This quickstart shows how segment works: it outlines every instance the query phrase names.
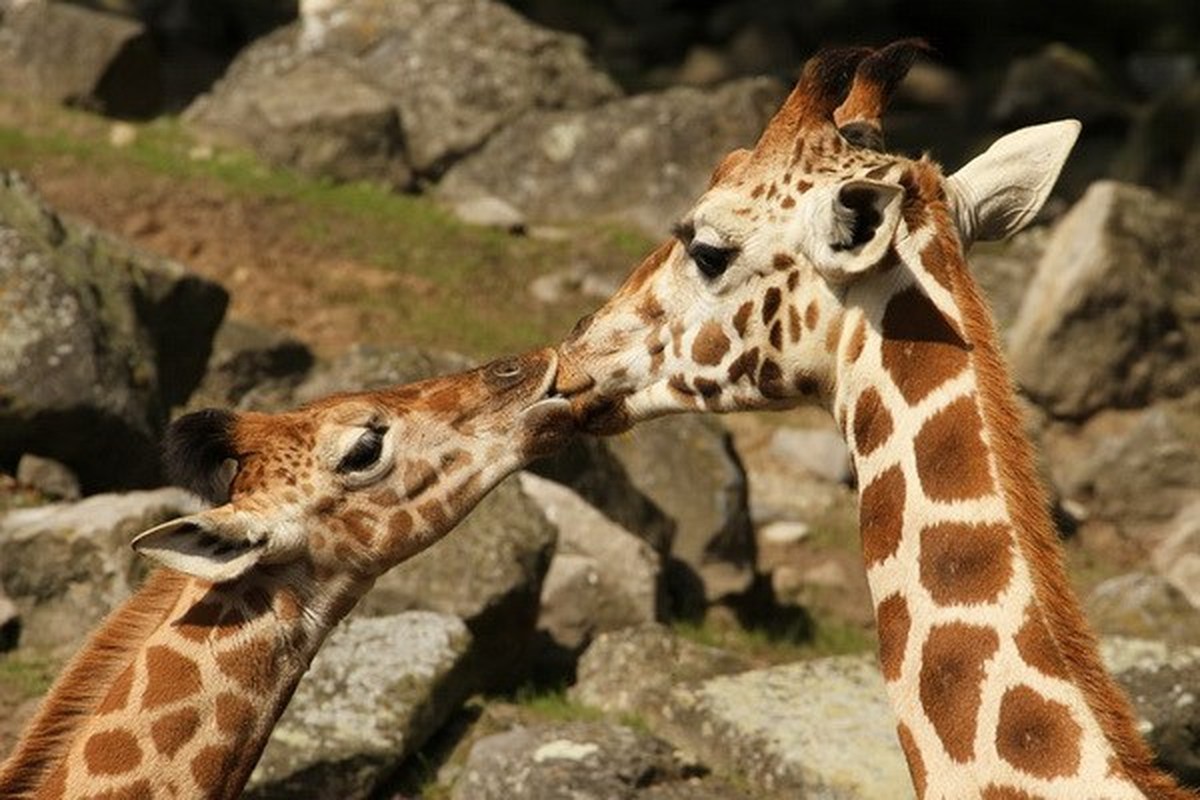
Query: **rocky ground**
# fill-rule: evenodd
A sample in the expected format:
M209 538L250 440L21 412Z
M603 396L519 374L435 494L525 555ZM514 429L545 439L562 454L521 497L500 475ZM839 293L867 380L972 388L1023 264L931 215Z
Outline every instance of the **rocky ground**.
M134 533L195 506L195 498L161 484L155 442L172 415L206 405L276 410L334 392L403 382L557 338L606 295L701 186L718 153L751 140L785 86L772 78L745 78L754 48L714 34L638 95L594 63L579 39L533 25L503 6L479 0L379 9L357 0L348 16L293 21L267 3L245 3L246 47L181 117L132 123L48 103L130 114L108 70L148 68L137 24L53 4L0 2L0 63L36 51L37 36L70 34L94 70L55 76L53 60L24 59L0 92L0 339L0 757L7 751L61 662L145 574L125 544ZM662 420L608 442L587 440L503 484L443 543L386 576L324 648L277 729L248 791L252 797L604 798L899 797L908 783L873 658L873 620L858 549L853 479L839 436L821 412ZM971 262L994 304L1052 491L1074 582L1105 641L1105 658L1131 694L1163 763L1186 780L1200 783L1200 525L1200 301L1193 266L1200 261L1195 80L1121 94L1097 64L1061 47L1035 50L992 83L990 124L1002 126L1075 112L1091 125L1064 190L1040 224L1007 244L977 249ZM932 66L904 86L899 131L927 131L964 90L966 77ZM468 17L504 46L473 49ZM609 66L622 51L599 47Z

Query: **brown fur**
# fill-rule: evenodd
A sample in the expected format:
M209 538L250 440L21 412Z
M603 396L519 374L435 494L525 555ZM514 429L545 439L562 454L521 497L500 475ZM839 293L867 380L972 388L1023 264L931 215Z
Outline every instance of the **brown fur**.
M1046 496L1034 464L1031 446L1023 434L1024 427L1004 360L997 345L992 317L968 271L958 243L947 238L943 245L958 256L950 272L954 300L963 317L965 338L973 345L972 359L979 385L984 424L994 452L1001 486L1015 528L1019 547L1032 568L1037 602L1073 681L1080 689L1116 753L1126 776L1148 797L1157 800L1195 800L1197 795L1178 786L1174 779L1154 766L1152 753L1138 733L1130 703L1108 674L1099 658L1096 641L1070 585L1063 564L1063 554L1049 516ZM954 223L942 198L926 198L939 231L952 231ZM922 165L927 169L937 169L930 164Z
M0 769L0 797L13 800L30 797L40 786L48 771L61 761L79 724L91 717L111 686L137 653L149 634L163 623L191 579L166 569L154 571L139 591L109 616L68 665L44 701L17 749Z

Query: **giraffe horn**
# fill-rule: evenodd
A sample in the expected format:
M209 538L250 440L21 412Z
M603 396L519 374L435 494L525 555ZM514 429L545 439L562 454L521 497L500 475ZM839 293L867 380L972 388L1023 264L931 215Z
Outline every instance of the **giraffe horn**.
M832 113L845 95L859 63L871 53L870 49L858 47L824 49L806 62L796 86L767 126L755 148L756 152L773 151L778 148L791 147L803 130L810 127L832 124Z
M838 129L851 140L863 146L878 150L884 150L881 118L896 87L905 76L918 56L932 50L923 39L905 39L893 43L873 53L858 63L850 90L844 101L834 110L833 117Z

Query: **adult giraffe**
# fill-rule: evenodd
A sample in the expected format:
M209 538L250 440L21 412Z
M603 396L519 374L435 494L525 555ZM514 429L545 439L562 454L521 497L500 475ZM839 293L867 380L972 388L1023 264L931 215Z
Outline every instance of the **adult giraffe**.
M646 418L673 412L784 409L811 402L831 409L847 440L859 480L862 547L878 623L881 666L917 794L927 798L1194 798L1153 765L1153 756L1138 735L1128 702L1102 667L1093 637L1072 593L987 307L968 269L963 252L972 241L1008 236L1029 221L1043 204L1079 131L1074 120L1038 126L1011 133L948 179L930 159L913 160L884 152L880 117L889 95L922 47L902 41L877 51L847 49L822 52L805 66L800 81L753 149L733 152L718 166L707 191L676 227L676 238L652 252L604 307L582 320L564 344L558 390L571 396L585 429L616 432Z
M555 378L557 358L553 350L543 350L460 374L376 392L340 395L282 415L204 411L181 418L168 432L168 461L183 484L222 505L151 529L134 540L135 549L163 564L134 596L110 615L59 678L10 759L0 767L0 798L233 798L239 795L278 718L325 637L383 572L440 539L505 475L562 444L572 427L568 402L547 397Z

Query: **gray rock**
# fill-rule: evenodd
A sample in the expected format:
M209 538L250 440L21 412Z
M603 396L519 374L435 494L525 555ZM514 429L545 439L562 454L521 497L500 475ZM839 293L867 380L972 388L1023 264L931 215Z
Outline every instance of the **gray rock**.
M432 547L378 578L374 588L363 598L356 613L371 616L389 615L412 609L425 609L463 618L474 637L469 663L482 683L499 686L516 679L534 638L542 583L554 551L556 530L514 477L494 489L454 531Z
M1193 78L1190 82L1158 98L1139 115L1113 167L1113 173L1122 180L1153 187L1160 191L1171 192L1183 201L1200 202L1200 78ZM1157 89L1165 83L1161 79L1155 81Z
M1164 641L1179 644L1200 645L1200 610L1190 604L1187 597L1169 581L1160 575L1136 572L1106 580L1095 588L1087 598L1085 605L1090 622L1103 634Z
M548 725L536 728L519 727L481 739L472 747L463 770L450 792L453 800L621 800L641 797L638 788L678 778L695 769L680 758L666 742L623 726L606 723L574 722Z
M1182 507L1174 519L1167 524L1165 534L1161 542L1152 553L1152 563L1159 573L1186 597L1194 608L1200 609L1200 496Z
M1101 655L1107 666L1133 702L1139 718L1139 728L1156 754L1158 761L1186 785L1194 786L1200 783L1200 705L1197 688L1200 684L1200 648L1167 644L1159 641L1108 637L1101 641Z
M675 522L634 483L625 467L609 448L609 441L588 437L577 437L559 452L530 466L530 471L567 486L623 529L633 532L648 543L665 559L669 556L676 527Z
M200 500L181 489L168 488L151 491L93 496L77 503L61 503L11 511L0 516L0 588L12 598L23 618L21 646L70 649L77 645L112 608L129 596L148 566L136 557L128 544L135 535L155 525L200 509Z
M1108 411L1095 415L1082 426L1052 425L1042 435L1045 456L1052 479L1060 495L1087 511L1088 516L1116 523L1130 536L1151 547L1161 534L1157 530L1193 498L1200 483L1200 395L1161 403L1140 411Z
M451 616L426 612L412 612L389 617L350 619L332 633L315 658L271 736L246 790L246 797L258 799L296 797L356 800L372 796L372 791L439 728L474 688L463 672L463 662L470 645L470 635L461 620Z
M135 20L59 2L25 2L11 5L0 13L0 89L25 93L50 102L79 106L98 112L122 116L145 116L157 111L161 98L158 54L146 27Z
M523 233L527 225L524 215L509 203L497 197L489 196L480 196L454 204L451 208L452 213L460 220L472 225L497 228L512 233Z
M32 453L61 461L76 473L85 492L152 485L158 480L158 440L170 407L183 402L201 379L214 333L224 313L228 295L218 286L186 271L181 265L140 252L123 242L53 214L18 175L0 173L0 468L12 469L21 453Z
M744 593L754 582L756 546L747 503L747 476L724 428L714 419L695 416L679 416L642 423L633 436L610 439L608 445L615 457L622 463L633 484L677 523L671 553L699 577L707 600L712 603Z
M584 108L619 94L615 84L586 61L582 40L534 26L506 7L491 0L418 0L402 3L356 0L337 4L315 4L302 10L303 18L246 48L211 92L189 107L185 118L196 127L229 135L279 160L338 177L372 177L403 186L411 172L433 176L463 154L477 149L498 130L531 109Z
M833 430L819 429L779 428L771 437L770 447L776 456L790 462L813 476L832 483L845 483L851 480L852 474L849 453L841 435Z
M714 164L729 151L740 146L752 146L785 93L782 84L766 78L737 81L712 90L681 88L617 100L590 110L528 113L489 139L478 151L452 166L436 189L438 194L452 202L484 194L502 196L530 218L549 221L609 216L633 223L658 236L664 223L685 210L705 187Z
M794 796L864 800L890 800L913 796L908 768L897 740L895 722L876 660L871 656L847 656L794 663L714 678L699 684L676 688L669 701L674 741L693 750L715 768L741 773L765 791L782 791Z
M54 460L24 453L19 460L15 477L20 484L34 488L43 495L66 501L74 501L79 499L81 495L78 479L68 467Z
M994 243L978 243L972 247L969 258L972 273L985 295L998 330L1005 337L1016 318L1050 237L1051 228L1047 226L1034 226L1005 241Z
M1058 42L1047 46L1036 54L1015 60L1011 65L990 111L993 121L1003 126L1014 127L1068 117L1079 119L1086 126L1125 120L1129 115L1128 105L1120 100L1114 88L1097 66L1086 54Z
M635 714L654 723L662 721L670 712L669 698L675 687L696 683L712 677L745 671L749 665L735 654L682 639L665 626L654 624L600 634L579 659L575 683L568 692L572 700L613 715Z
M189 407L193 409L211 406L238 406L247 395L263 398L273 395L284 396L291 394L313 366L315 357L306 345L286 333L267 329L239 320L227 319L218 330L214 339L207 371L202 382L189 400Z
M1101 181L1093 185L1055 229L1009 336L1015 376L1032 400L1057 417L1079 419L1107 407L1139 407L1156 399L1179 396L1200 383L1200 285L1194 279L1194 264L1200 262L1200 213L1137 187Z
M521 487L557 529L557 546L542 587L538 627L547 632L554 642L572 652L583 648L597 633L655 621L665 612L660 557L647 543L609 520L571 490L557 483L529 473L519 475Z

